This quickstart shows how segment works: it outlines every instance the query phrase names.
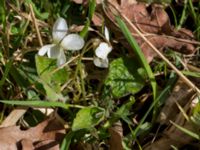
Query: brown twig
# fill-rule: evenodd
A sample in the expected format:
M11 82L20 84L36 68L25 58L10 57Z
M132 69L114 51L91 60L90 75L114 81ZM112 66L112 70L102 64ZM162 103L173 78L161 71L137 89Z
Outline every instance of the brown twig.
M31 16L36 30L37 35L39 42L39 43L42 48L43 44L42 40L39 30L38 25L36 20L35 15L33 11L33 9L31 4L29 4L29 7L31 12Z

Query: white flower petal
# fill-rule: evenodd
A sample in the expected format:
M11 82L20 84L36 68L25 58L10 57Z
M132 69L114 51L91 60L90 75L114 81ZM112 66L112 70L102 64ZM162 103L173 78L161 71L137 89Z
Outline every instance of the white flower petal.
M38 54L38 55L43 56L53 47L56 45L54 44L47 44L49 45L44 45L43 47L39 49Z
M83 49L83 47L85 43L82 37L77 34L70 34L68 35L62 40L61 45L64 49L72 50L76 51L74 50L80 50L82 47Z
M100 58L103 59L107 58L107 56L111 51L112 49L113 48L106 43L105 42L101 42L98 47L97 47L95 51L95 55Z
M60 54L57 59L57 66L59 66L63 65L66 61L66 57L63 50L60 50Z
M64 37L67 33L68 27L66 22L65 19L61 18L58 18L54 24L53 28L52 37L53 35L53 40L55 43L59 43Z
M104 31L105 37L109 42L109 32L107 27L105 26Z
M63 48L58 45L53 44L55 45L51 47L47 52L48 57L51 58L58 58L60 54L60 52L62 49Z
M109 64L109 62L107 58L106 59L102 59L97 57L95 57L93 61L95 66L102 68L108 68Z

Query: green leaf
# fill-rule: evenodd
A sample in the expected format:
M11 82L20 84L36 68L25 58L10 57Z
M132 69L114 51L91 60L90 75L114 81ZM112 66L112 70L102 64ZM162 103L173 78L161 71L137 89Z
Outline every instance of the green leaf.
M34 90L30 89L27 91L27 95L28 99L35 100L39 100L40 99L36 92Z
M117 111L113 113L113 114L107 122L103 125L104 129L108 129L110 127L116 122L120 119L124 120L127 124L132 125L132 121L127 117L130 115L130 111L132 106L135 102L135 98L131 96L130 100L126 103L121 106L121 107L117 109Z
M96 125L103 120L105 114L105 110L101 108L97 107L87 107L82 109L77 113L72 125L72 131L76 131L82 129L90 129L94 127Z
M52 101L55 101L59 99L65 99L62 97L61 90L61 85L62 85L68 80L69 76L69 72L67 68L62 68L56 71L55 71L57 68L56 60L54 59L49 59L49 58L36 55L35 60L36 58L36 64L37 72L41 79L42 79L41 83L42 83L47 95L48 99Z
M53 82L53 83L57 83L62 84L66 82L68 78L69 74L68 70L65 68L59 69L58 71L54 72L57 68L56 59L51 59L49 58L36 55L35 60L36 58L36 62L37 72L39 76L40 76L42 80L49 84Z
M138 62L132 59L123 57L125 58L119 58L114 60L110 65L109 72L106 80L105 81L105 85L110 86L113 96L117 98L124 96L130 93L134 94L141 90L142 89L144 85L144 81L145 73L143 69L139 67Z
M132 106L135 102L135 98L133 97L131 97L131 98L128 102L124 104L116 111L115 115L116 119L118 118L119 119L120 118L124 120L127 124L132 124L132 123L128 117L130 115L130 111Z
M66 101L65 96L64 98L60 91L55 91L54 89L44 82L42 82L44 89L45 89L48 100L53 101L62 100L60 101L65 102Z
M63 140L61 146L60 150L61 149L62 150L68 150L71 143L71 141L75 133L76 132L71 132L67 133L67 134Z

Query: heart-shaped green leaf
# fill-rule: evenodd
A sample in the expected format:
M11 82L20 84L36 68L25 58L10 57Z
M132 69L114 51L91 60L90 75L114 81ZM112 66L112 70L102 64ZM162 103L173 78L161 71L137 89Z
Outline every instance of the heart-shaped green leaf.
M119 58L114 60L110 65L109 72L106 80L105 81L105 85L110 86L113 96L117 98L122 97L130 93L134 94L141 90L143 87L145 82L144 77L145 79L145 73L144 69L140 67L138 62L136 60L123 57L125 58Z
M82 129L89 129L93 127L103 120L105 114L105 110L101 108L97 107L87 107L82 109L77 113L72 125L72 130L75 131Z

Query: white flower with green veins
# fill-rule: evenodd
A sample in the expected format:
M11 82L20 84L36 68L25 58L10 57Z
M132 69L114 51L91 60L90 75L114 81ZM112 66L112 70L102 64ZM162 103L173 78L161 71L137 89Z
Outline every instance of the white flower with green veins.
M66 61L66 57L64 53L64 50L68 50L75 51L82 49L85 43L82 37L77 34L71 33L73 34L68 34L68 26L64 18L59 17L61 18L58 18L54 24L53 29L52 35L53 37L53 44L49 44L45 45L39 50L38 55L43 56L44 56L46 53L48 57L51 58L57 59L57 65L59 66L63 65Z

